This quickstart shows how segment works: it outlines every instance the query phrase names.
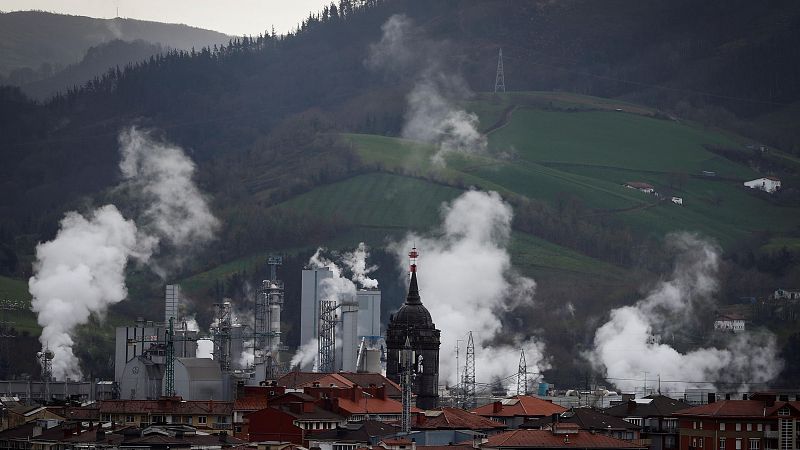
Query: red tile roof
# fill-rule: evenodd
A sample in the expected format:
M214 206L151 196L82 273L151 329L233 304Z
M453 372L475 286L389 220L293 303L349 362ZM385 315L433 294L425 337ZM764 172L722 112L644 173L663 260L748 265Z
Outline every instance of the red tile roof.
M538 416L541 417L563 412L567 409L554 403L531 396L515 396L501 401L501 405L500 411L494 412L495 404L491 403L477 408L471 411L479 415L486 417L512 417L517 416L534 417Z
M470 412L457 408L442 408L441 411L430 411L422 418L418 417L414 429L438 429L489 430L506 429L506 425Z
M241 398L237 398L234 403L233 409L236 411L257 411L266 408L268 405L268 401L266 397L245 397Z
M350 414L364 414L368 413L383 414L402 414L402 403L389 398L384 399L371 397L368 397L354 401L350 398L344 397L340 397L335 399L338 403L339 408Z
M488 442L484 443L481 447L496 448L589 448L622 449L647 448L640 445L599 434L595 434L588 432L580 432L573 434L554 434L548 430L514 430L488 437Z

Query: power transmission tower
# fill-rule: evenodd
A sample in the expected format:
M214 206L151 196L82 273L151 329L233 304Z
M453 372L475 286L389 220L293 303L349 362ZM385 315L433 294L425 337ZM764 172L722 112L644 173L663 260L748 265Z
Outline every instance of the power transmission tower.
M518 371L517 382L517 395L528 395L527 386L527 367L525 358L524 349L522 349L520 359Z
M401 352L401 368L402 373L401 380L402 404L401 431L405 433L410 433L410 414L413 379L413 362L414 358L409 338L407 335L404 346Z
M472 333L470 330L466 352L466 361L464 373L463 386L464 393L463 406L464 409L474 409L477 405L476 393L475 366L475 351Z
M494 90L495 93L500 92L506 92L506 88L504 78L503 58L502 53L502 47L499 50L498 60Z

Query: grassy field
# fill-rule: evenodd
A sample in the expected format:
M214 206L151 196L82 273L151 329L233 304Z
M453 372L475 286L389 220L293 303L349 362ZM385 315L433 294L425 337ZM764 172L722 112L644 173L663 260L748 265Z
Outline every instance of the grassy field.
M32 335L39 335L41 330L36 321L35 315L30 310L30 306L31 296L28 291L27 281L0 276L0 300L14 305L14 309L8 310L0 310L0 320L14 323L9 325L20 332L26 332Z
M673 172L697 174L704 170L715 171L720 176L745 179L758 175L748 168L731 162L704 149L703 144L732 147L738 147L738 143L723 135L673 121L657 119L621 112L596 111L574 112L546 111L528 108L519 108L514 112L508 125L490 135L490 145L496 149L514 148L522 159L534 162L560 162L661 172Z

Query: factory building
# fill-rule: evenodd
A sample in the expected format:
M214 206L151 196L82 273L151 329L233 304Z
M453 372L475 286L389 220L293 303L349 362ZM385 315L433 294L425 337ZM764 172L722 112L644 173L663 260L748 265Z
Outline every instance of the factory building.
M307 268L302 271L301 284L301 304L300 345L301 347L310 343L319 338L320 307L320 303L323 298L323 280L333 278L333 272L327 268ZM306 367L302 367L301 370L309 370L313 367L311 363Z
M387 357L387 377L394 382L400 383L403 368L401 364L401 354L407 339L410 343L413 357L412 367L407 369L414 373L412 391L416 396L416 406L421 409L435 409L438 405L438 395L440 331L436 328L429 312L422 303L419 293L416 272L416 249L411 252L412 258L410 269L411 277L406 301L396 313L391 316L386 335Z

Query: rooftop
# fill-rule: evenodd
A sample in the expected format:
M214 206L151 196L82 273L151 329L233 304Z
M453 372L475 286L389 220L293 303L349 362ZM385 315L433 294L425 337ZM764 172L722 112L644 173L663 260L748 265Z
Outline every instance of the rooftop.
M423 417L415 416L417 420L412 428L420 430L427 429L445 429L468 430L496 430L508 428L505 424L488 419L473 412L469 412L458 408L453 408L447 407L437 411L426 411Z
M621 404L605 409L604 413L620 418L629 417L633 415L640 417L660 417L671 416L675 412L682 409L688 408L690 405L680 400L673 399L662 395L653 395L643 399L637 399L634 401L625 402ZM646 400L651 400L645 403Z
M518 395L504 400L481 406L472 410L472 412L485 417L512 417L516 416L537 417L550 416L555 413L562 413L568 409L546 400L531 396Z
M100 414L124 414L131 413L136 414L159 413L194 415L196 414L227 415L231 414L233 409L233 402L219 401L210 400L206 401L187 401L177 398L166 398L158 400L105 400L100 403Z
M569 423L578 425L581 429L588 430L608 430L612 429L637 430L641 428L620 418L612 416L601 411L583 407L584 408L574 408L559 415L558 420L561 424ZM527 421L521 425L521 428L534 429L546 429L552 425L553 421L552 417L543 417L543 418Z
M481 447L500 448L575 448L638 449L647 447L613 438L604 435L585 432L578 432L574 434L555 434L548 430L528 430L520 429L502 433L488 438L488 442L484 443Z

